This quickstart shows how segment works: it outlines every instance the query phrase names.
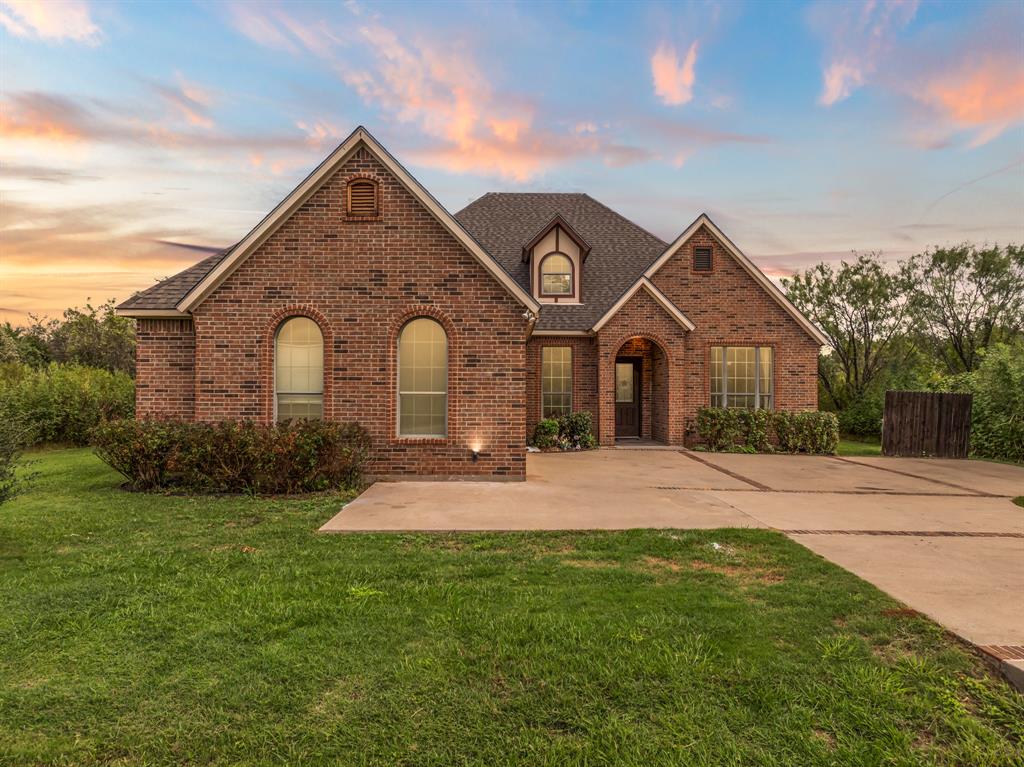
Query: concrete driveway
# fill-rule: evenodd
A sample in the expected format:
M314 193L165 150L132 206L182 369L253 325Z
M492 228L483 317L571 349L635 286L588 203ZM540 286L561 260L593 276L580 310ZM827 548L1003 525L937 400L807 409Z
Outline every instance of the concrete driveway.
M753 527L777 529L821 555L869 581L973 643L991 648L992 654L1018 652L1024 659L1024 509L1011 504L1010 497L1024 494L1024 468L980 461L717 454L661 449L615 449L573 454L530 454L525 483L413 482L375 484L320 529L325 532L404 530L506 530Z

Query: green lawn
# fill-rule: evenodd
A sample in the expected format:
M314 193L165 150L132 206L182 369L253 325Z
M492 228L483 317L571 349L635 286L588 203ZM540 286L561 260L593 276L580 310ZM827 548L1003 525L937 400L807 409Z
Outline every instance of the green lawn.
M863 441L850 438L844 438L839 441L837 450L837 454L841 456L881 456L881 446L879 442Z
M1010 765L1024 760L1024 700L933 624L787 539L770 531L643 531L587 534L319 535L314 530L342 505L339 496L294 501L146 496L119 491L119 479L84 449L36 453L40 477L34 491L0 508L0 764L274 764L401 765L917 764Z

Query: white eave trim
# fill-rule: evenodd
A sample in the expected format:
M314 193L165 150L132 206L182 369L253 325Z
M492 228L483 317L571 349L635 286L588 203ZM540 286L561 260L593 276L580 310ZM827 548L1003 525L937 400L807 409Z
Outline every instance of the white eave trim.
M808 334L822 346L828 345L828 341L824 334L793 305L778 286L773 282L718 228L706 214L702 213L651 265L644 273L644 278L652 279L655 274L699 229L703 224L715 236L735 259Z
M401 165L365 128L359 127L340 145L245 237L226 258L205 276L176 306L179 311L188 312L195 308L316 191L322 184L362 143L454 237L522 304L537 313L541 305L497 264L440 203L414 178Z
M191 319L191 314L173 309L151 309L115 308L115 315L121 316L137 318L158 319L162 318L169 319Z
M676 307L674 303L657 288L646 276L642 276L618 300L593 326L592 331L596 333L642 288L646 290L678 324L688 331L693 331L696 326Z

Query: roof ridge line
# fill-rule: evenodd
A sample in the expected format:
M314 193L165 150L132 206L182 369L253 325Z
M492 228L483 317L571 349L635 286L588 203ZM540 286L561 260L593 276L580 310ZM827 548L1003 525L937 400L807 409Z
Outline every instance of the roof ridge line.
M580 193L585 197L614 215L623 221L635 227L649 236L666 246L670 244L651 232L649 230L633 221L609 206L593 197L588 193Z

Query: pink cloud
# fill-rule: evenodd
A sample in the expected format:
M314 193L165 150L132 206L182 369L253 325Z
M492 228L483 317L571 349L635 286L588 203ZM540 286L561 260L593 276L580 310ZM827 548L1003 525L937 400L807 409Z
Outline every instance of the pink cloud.
M91 18L88 4L80 0L0 0L0 24L12 35L60 42L66 40L95 45L101 41L101 31Z
M661 101L668 105L676 106L685 104L692 100L692 93L695 80L695 66L698 48L698 41L694 41L690 46L681 65L675 47L668 43L661 43L652 56L650 62L655 92Z
M826 41L826 62L823 68L823 84L818 103L829 107L849 97L852 92L866 84L876 72L882 59L893 46L896 34L914 18L918 5L917 0L866 0L858 3L820 3L813 7L810 13L811 24Z
M176 74L176 84L168 84L156 82L151 83L152 87L167 104L190 125L211 130L214 126L214 122L208 111L213 102L213 97L211 92L195 83L186 80L180 72Z
M927 76L918 88L912 90L910 94L939 113L957 129L975 131L970 146L979 146L999 136L1011 125L1024 119L1024 64L1019 51L995 51L984 54L982 58L961 62L954 68Z

